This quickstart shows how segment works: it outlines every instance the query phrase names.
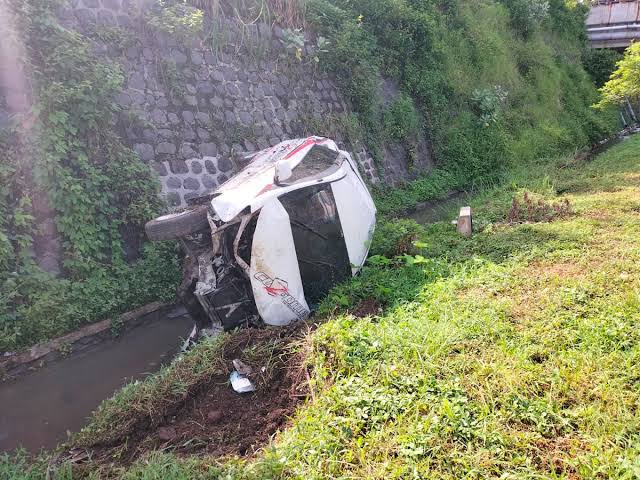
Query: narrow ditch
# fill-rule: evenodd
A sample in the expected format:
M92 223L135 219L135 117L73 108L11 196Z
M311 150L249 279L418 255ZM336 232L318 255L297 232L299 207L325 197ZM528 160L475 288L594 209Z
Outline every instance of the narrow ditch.
M267 443L273 434L284 428L297 409L308 397L308 374L304 366L304 355L299 347L305 334L314 326L304 321L289 327L246 328L226 337L217 363L220 367L213 376L184 400L168 403L158 399L162 407L152 414L140 411L137 418L128 419L127 423L134 425L127 433L107 444L101 444L99 439L92 445L82 448L71 448L62 456L66 460L71 460L78 474L87 473L97 465L128 465L148 452L157 450L170 451L179 455L201 454L217 457L231 455L250 456ZM241 394L234 392L228 381L233 359L240 359L251 368L250 378L256 387L256 392Z
M153 318L149 323L135 328L121 337L102 342L78 354L74 354L10 381L0 383L0 451L12 451L20 446L34 453L42 449L51 449L67 438L67 431L76 431L83 427L91 413L100 403L129 381L142 378L158 370L162 365L170 362L181 346L181 338L187 337L193 322L186 315L175 318Z

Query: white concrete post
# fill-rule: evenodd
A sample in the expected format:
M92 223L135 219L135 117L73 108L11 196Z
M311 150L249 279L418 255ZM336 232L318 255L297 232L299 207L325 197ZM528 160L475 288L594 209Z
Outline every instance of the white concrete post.
M461 207L457 223L457 231L462 235L468 237L472 236L472 217L470 205L469 206Z

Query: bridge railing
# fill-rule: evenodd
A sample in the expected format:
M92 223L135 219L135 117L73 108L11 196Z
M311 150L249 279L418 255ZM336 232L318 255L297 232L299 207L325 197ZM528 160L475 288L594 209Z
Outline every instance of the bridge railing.
M607 5L619 3L629 3L636 2L639 0L590 0L589 2L592 6L597 5Z
M591 8L586 23L589 40L592 48L626 48L632 41L640 41L640 0L590 0Z

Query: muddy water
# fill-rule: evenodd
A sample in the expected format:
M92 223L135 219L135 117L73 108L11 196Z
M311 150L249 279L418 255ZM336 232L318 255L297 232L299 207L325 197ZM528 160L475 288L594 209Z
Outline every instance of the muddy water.
M457 219L460 207L467 205L470 198L471 194L464 192L455 192L442 199L426 202L417 206L413 211L408 212L403 217L415 220L418 224L427 224L437 222Z
M67 438L67 431L76 431L86 424L86 419L102 400L109 397L119 388L130 380L141 378L159 369L162 364L169 362L181 346L181 338L187 337L192 327L192 320L184 315L173 318L169 315L133 329L120 338L100 344L83 352L51 364L41 369L12 381L0 385L0 452L11 450L21 446L32 452L45 448L51 448Z

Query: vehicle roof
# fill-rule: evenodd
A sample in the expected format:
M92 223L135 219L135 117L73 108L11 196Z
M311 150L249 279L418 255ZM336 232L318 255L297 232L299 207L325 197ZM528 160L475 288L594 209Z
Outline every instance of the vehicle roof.
M302 162L314 146L321 145L336 152L340 151L335 142L323 137L312 136L306 138L287 140L267 149L257 152L252 158L248 165L214 191L214 197L211 202L213 208L222 221L226 222L231 220L247 207L255 204L257 198L263 195L270 198L299 187L275 185L274 180L276 163L280 161L287 161L292 171Z

